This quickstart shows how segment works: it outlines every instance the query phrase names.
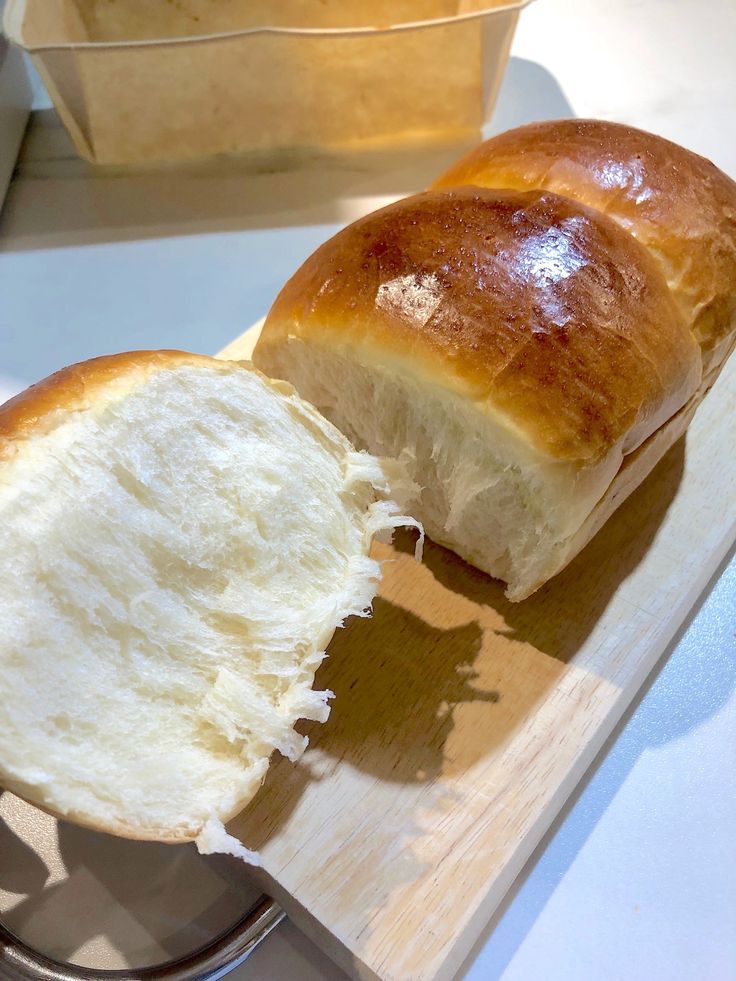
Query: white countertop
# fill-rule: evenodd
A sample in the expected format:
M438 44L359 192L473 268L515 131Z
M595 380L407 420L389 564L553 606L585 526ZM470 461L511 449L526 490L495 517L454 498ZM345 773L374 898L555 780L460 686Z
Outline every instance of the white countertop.
M264 313L280 285L304 257L339 225L385 201L419 188L458 153L457 147L310 162L244 178L234 165L133 178L95 175L71 157L66 137L50 111L36 115L0 223L0 388L7 394L71 361L123 348L174 346L213 353ZM536 853L466 968L467 979L517 981L736 981L736 561L733 556L590 775ZM735 177L736 2L728 0L538 0L522 14L492 132L536 118L572 115L617 119L648 128L703 153ZM306 981L344 977L307 939L285 923L231 976L242 981Z

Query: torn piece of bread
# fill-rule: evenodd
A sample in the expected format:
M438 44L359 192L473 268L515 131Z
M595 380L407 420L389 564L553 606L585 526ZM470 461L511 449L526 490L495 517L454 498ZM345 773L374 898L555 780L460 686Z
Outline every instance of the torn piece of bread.
M373 534L401 522L396 504L376 497L388 491L380 461L354 450L347 440L284 382L271 382L249 365L175 352L138 352L93 360L59 372L0 408L0 682L0 785L72 821L123 836L172 842L196 839L203 851L229 850L253 861L254 856L227 836L221 826L257 792L274 749L296 760L307 741L292 728L299 718L326 720L328 691L312 691L313 677L335 628L350 614L364 615L376 591L380 568L368 555Z

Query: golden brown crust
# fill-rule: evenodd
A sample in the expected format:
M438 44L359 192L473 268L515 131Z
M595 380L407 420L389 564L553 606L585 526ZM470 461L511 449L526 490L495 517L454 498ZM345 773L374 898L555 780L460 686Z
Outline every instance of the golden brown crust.
M604 121L572 119L532 124L503 133L473 149L434 183L436 189L466 185L518 189L545 189L570 197L610 216L653 252L688 322L708 354L725 336L736 329L736 184L708 160L662 138L631 127Z
M405 199L355 222L316 251L284 287L269 314L254 359L266 364L268 347L290 334L314 343L335 343L374 352L376 359L407 358L434 381L498 412L543 454L562 460L595 461L619 444L631 450L678 409L696 389L700 376L700 353L650 255L612 221L568 199L548 193L462 188L452 192L432 192Z
M143 378L152 372L183 363L210 363L222 369L223 362L205 356L170 350L128 352L95 358L63 368L30 387L0 406L0 459L7 455L16 440L23 440L50 427L56 414L61 412L60 419L67 413L83 410L89 406L96 391L119 382L123 378L138 374Z

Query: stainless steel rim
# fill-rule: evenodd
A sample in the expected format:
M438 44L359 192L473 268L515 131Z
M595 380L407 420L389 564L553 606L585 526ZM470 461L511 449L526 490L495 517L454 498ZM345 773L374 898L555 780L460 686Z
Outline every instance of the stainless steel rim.
M242 918L208 944L187 956L147 968L118 970L97 970L61 963L36 952L0 923L0 977L5 981L213 981L224 976L245 960L252 951L285 917L283 910L269 897L263 895Z

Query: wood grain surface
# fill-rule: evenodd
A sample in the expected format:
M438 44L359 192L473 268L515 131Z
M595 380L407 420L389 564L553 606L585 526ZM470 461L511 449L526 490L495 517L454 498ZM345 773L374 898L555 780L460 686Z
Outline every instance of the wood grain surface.
M371 620L353 619L336 634L316 683L336 692L328 724L304 724L311 745L297 766L276 757L260 794L229 829L262 855L265 885L352 976L399 981L452 978L504 894L736 539L736 466L733 461L736 409L736 358L698 409L690 428L566 570L524 603L509 604L498 584L430 541L422 565L413 562L411 536L400 534L393 546L375 546L384 561L382 583ZM225 357L249 357L255 331L226 348Z

